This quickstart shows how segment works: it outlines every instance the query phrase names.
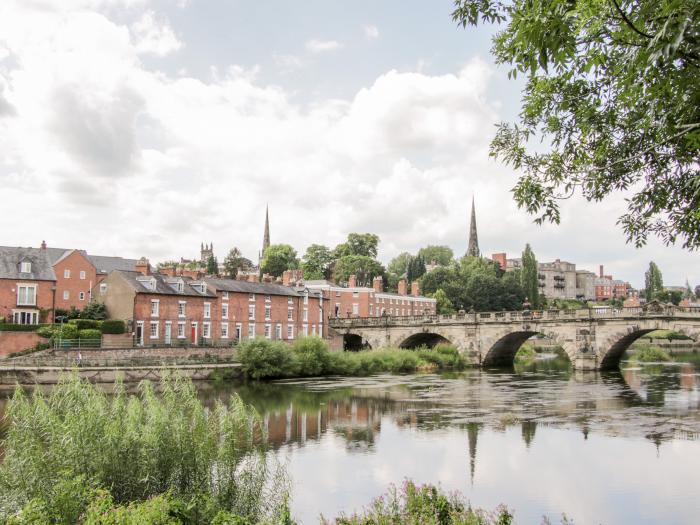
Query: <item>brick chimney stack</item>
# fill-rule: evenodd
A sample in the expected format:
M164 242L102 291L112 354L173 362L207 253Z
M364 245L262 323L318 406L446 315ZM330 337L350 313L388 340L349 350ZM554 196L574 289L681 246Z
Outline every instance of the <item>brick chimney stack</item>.
M46 244L45 240L42 240L41 247L42 250L45 250L47 248L47 244Z
M348 281L348 286L349 288L353 288L357 287L356 275L350 275Z
M282 284L285 286L290 286L291 282L291 271L289 270L285 270L282 275Z
M375 293L382 293L383 291L383 280L381 276L375 276L373 280L373 288Z
M408 295L407 294L407 283L406 279L401 279L399 280L398 285L398 294L404 296Z
M170 266L162 268L161 267L160 273L167 276L172 278L176 276L176 267L174 266Z
M414 280L411 284L411 295L414 297L418 297L420 294L420 289L419 282Z
M602 278L604 277L604 267L605 266L601 265L599 267L599 277Z
M151 267L149 261L145 257L141 257L137 262L134 269L144 275L151 275Z

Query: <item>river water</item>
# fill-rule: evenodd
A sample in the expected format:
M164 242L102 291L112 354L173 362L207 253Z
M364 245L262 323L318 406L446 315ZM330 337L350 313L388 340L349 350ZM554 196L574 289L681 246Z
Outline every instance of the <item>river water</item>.
M573 373L565 359L552 357L514 370L470 370L456 374L383 375L366 378L319 379L218 386L211 383L199 385L203 400L227 399L234 391L258 409L265 419L271 447L270 454L286 464L293 481L292 513L303 524L317 523L320 514L330 517L364 507L391 485L408 479L439 484L446 490L461 492L474 506L490 509L507 504L520 524L541 523L543 515L558 524L564 514L576 524L700 524L700 500L697 495L700 479L700 357L691 354L673 363L637 365L623 362L619 373Z

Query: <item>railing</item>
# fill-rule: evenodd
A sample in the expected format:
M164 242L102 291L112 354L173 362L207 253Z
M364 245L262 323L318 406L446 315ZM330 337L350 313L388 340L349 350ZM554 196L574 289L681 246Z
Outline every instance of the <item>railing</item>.
M597 319L642 318L665 317L700 318L700 308L694 307L685 307L665 306L657 309L646 309L642 307L619 308L599 307L584 309L543 310L521 311L479 312L461 313L449 315L429 315L395 316L336 318L330 320L330 325L336 328L386 326L409 326L419 324L435 324L466 323L471 324L513 322L525 322L555 320Z
M228 342L224 342L201 338L199 342L193 343L186 339L174 339L169 343L140 343L133 337L129 345L122 341L107 343L99 339L55 339L52 347L56 350L87 349L105 349L144 348L142 349L155 348L194 348L198 347L211 348L218 348L233 347L237 345L237 341L234 339Z

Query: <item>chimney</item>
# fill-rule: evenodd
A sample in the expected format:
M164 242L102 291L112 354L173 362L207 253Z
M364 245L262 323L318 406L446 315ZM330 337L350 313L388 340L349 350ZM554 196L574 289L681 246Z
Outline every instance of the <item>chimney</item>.
M282 275L282 284L285 286L290 286L291 282L291 271L289 270L285 270Z
M407 283L406 279L401 279L399 280L398 285L398 294L403 296L407 295Z
M414 297L418 297L420 294L420 289L419 282L414 280L411 284L411 295Z
M354 288L357 286L356 277L355 275L350 275L348 281L348 287L350 288Z
M497 262L502 270L505 270L507 265L506 258L506 253L496 253L491 255L491 257L493 261Z
M248 279L246 279L250 282L257 283L259 282L259 277L257 274L253 273L248 275Z
M45 250L47 248L47 244L46 244L45 240L42 240L41 247L42 250Z
M373 288L376 293L382 293L383 291L383 280L381 276L375 276L373 280Z
M604 267L605 266L601 265L599 267L599 277L602 278L604 277Z
M134 269L144 275L151 275L151 269L149 261L145 257L141 257L137 262Z
M176 273L176 268L173 266L169 266L167 267L161 268L160 273L169 277L175 277Z

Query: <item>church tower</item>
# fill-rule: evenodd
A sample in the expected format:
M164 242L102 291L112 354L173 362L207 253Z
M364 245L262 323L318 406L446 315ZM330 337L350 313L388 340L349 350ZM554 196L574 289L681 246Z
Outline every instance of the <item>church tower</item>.
M471 218L469 234L469 242L467 251L466 255L469 256L480 257L480 252L478 244L478 236L477 231L475 211L474 198L472 199Z

